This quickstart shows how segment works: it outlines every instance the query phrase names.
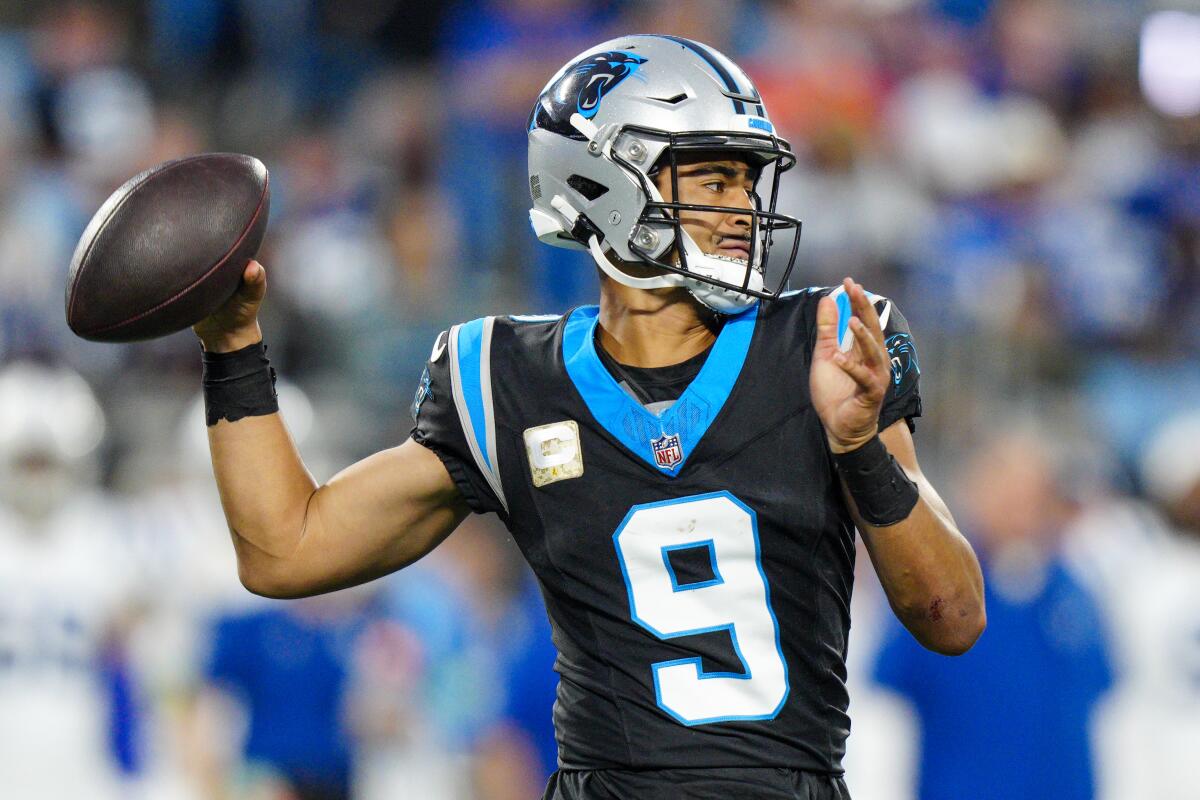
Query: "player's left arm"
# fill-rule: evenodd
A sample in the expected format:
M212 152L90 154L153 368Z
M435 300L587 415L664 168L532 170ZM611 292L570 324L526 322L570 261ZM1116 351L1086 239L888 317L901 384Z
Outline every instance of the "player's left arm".
M847 278L844 285L853 315L849 322L853 345L844 353L838 345L838 310L832 297L822 298L817 311L817 331L810 376L813 403L825 429L829 446L839 467L844 496L895 614L922 645L943 654L961 654L971 647L985 627L982 573L974 551L958 529L949 509L920 469L911 433L903 419L879 431L879 417L891 378L891 366L878 313L861 286ZM856 486L850 486L843 468L850 453L858 453ZM891 456L904 474L890 472L886 459ZM868 514L859 508L864 501L874 505ZM915 486L915 504L905 478ZM874 441L877 435L886 453ZM882 485L863 484L875 479Z
M844 492L857 528L861 533L877 574L897 617L922 645L939 653L955 655L967 652L986 626L981 568L971 546L959 531L948 507L922 472L917 461L913 440L906 422L901 419L880 433L880 440L918 489L918 501L906 518L888 526L875 526L863 519L852 497Z

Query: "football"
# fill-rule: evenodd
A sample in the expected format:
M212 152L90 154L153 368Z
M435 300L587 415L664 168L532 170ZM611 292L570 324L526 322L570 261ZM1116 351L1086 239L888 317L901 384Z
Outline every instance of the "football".
M66 316L69 327L77 336L94 341L125 342L161 337L189 327L217 310L237 289L246 264L259 250L267 225L270 195L268 172L262 162L248 155L213 153L169 161L133 177L111 195L87 225L71 260L66 289Z

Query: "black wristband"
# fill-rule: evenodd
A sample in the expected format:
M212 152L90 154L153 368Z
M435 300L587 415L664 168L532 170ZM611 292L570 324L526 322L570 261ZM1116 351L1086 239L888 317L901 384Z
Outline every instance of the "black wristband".
M206 424L211 427L222 419L234 422L245 417L271 414L279 410L275 386L275 372L267 359L265 346L261 341L238 350L226 353L203 352L203 388Z
M833 461L859 511L862 518L873 526L884 527L895 524L907 518L919 498L917 486L906 474L877 435L856 450L833 455Z

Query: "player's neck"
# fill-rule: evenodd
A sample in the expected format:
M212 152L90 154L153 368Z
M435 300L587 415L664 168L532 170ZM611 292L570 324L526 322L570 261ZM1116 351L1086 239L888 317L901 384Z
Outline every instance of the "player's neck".
M680 363L699 354L712 345L720 328L716 315L704 308L685 289L638 290L605 279L601 284L601 296L598 337L600 345L619 363L636 367L661 367Z

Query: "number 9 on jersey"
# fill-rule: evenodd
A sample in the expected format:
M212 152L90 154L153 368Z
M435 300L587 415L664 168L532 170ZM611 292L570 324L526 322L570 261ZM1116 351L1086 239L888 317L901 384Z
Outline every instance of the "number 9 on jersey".
M661 640L727 630L734 650L743 667L743 672L704 672L699 655L651 664L659 707L683 724L694 725L726 721L772 719L780 712L789 692L787 670L779 641L779 626L770 604L769 588L762 568L755 513L727 491L634 506L613 536L628 592L632 620ZM672 563L672 552L690 550L703 552L706 547L712 575L695 582L680 582Z

